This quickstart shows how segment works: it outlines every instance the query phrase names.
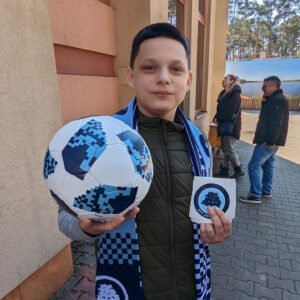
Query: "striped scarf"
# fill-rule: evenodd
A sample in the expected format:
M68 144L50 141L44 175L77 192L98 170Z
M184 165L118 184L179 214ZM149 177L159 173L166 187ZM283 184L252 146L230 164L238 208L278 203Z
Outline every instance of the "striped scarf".
M100 237L96 279L96 291L95 296L96 300L109 299L136 300L140 300L144 299L142 287L141 269L140 262L138 244L138 238L136 230L136 223L135 218L125 222L119 227L114 230L105 233ZM211 152L210 148L203 134L186 117L178 106L177 113L185 126L185 133L191 161L192 169L195 176L211 176L212 167ZM197 300L210 300L210 263L208 247L200 238L200 225L193 223L195 275L196 283L196 296ZM127 107L115 114L114 117L124 122L135 130L138 130L138 109L135 97Z

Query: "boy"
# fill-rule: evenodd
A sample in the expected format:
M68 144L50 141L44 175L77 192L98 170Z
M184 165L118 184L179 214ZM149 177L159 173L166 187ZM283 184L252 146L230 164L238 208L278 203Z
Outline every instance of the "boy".
M126 217L121 216L109 222L99 223L88 220L78 220L60 208L59 217L60 229L72 239L86 239L99 238L99 247L96 286L96 299L128 299L132 300L147 299L210 299L210 269L207 243L215 243L222 242L231 235L231 223L221 210L208 208L213 224L192 224L189 218L189 209L194 175L201 176L211 176L211 160L209 147L202 133L186 119L179 107L191 85L192 75L189 69L189 46L185 37L172 25L165 23L159 23L147 26L139 32L133 41L130 65L126 73L128 84L135 89L136 96L127 107L114 116L122 120L139 131L149 147L154 165L154 176L149 192L138 208L133 209Z

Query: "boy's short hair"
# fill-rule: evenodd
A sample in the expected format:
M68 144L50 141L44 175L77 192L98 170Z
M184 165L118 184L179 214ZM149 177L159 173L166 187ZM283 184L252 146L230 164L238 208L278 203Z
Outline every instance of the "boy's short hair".
M174 26L168 23L156 23L147 26L138 32L136 36L134 37L132 45L130 62L130 66L133 70L135 59L138 54L140 46L145 40L153 38L164 37L168 38L173 39L181 43L185 49L186 55L188 62L188 66L190 69L190 48L189 43L185 36Z
M280 88L281 84L281 79L280 81L279 77L275 76L270 76L266 78L265 77L264 81L271 82L275 84L278 89Z

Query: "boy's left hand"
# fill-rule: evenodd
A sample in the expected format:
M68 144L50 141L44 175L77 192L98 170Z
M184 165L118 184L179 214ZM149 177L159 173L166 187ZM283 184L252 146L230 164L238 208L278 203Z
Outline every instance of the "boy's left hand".
M217 208L214 209L210 207L207 208L208 213L210 216L213 223L206 224L202 223L200 226L201 239L205 242L211 244L220 243L222 242L231 236L232 229L230 220L228 218L221 209Z

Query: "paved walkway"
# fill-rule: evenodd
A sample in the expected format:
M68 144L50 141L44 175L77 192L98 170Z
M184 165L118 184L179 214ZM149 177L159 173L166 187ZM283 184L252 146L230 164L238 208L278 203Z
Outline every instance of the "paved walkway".
M221 244L210 246L212 271L212 297L216 300L300 300L300 139L299 135L300 125L300 112L290 114L290 122L289 133L286 147L280 149L275 164L275 173L272 198L263 200L261 204L257 205L238 202L236 209L236 217L233 221L233 233L230 239ZM72 242L72 246L75 274L50 300L93 299L94 289L95 268L94 245L76 241ZM241 139L237 146L239 156L245 169L252 153L253 146L251 145L258 116L257 112L243 112L243 119ZM237 184L237 196L248 194L249 184L248 176L244 176Z

